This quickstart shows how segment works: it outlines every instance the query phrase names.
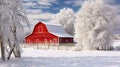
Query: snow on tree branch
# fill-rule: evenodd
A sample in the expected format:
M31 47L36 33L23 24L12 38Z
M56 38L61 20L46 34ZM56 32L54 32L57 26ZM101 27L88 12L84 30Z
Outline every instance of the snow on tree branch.
M17 45L20 39L23 35L24 33L23 32L23 28L22 24L25 23L29 24L25 15L21 2L21 0L0 0L0 37L1 35L4 42L5 43L9 42L7 41L10 40L11 44L16 43Z
M84 49L90 50L97 49L110 49L112 42L112 29L115 23L114 17L115 18L116 16L114 10L105 3L104 4L103 0L88 0L86 1L82 4L81 10L80 8L79 12L78 10L77 17L75 25L75 38L74 36L76 43L77 41L77 45L79 45L79 48Z
M56 24L58 24L62 25L65 29L65 31L69 34L73 35L74 33L74 27L75 15L73 10L69 8L65 8L61 9L59 13L55 15L55 17L53 19Z

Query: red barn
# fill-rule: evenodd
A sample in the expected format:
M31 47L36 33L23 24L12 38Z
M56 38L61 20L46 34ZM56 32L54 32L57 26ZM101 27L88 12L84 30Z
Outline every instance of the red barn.
M63 43L73 43L73 36L69 35L70 34L65 33L64 28L62 26L54 25L50 25L40 22L39 23L35 25L34 29L31 35L30 35L25 38L25 42L28 43L32 44L41 43L60 43L58 44Z

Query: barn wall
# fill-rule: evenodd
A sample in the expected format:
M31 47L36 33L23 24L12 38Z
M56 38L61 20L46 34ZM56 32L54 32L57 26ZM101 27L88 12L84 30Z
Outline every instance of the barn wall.
M50 33L47 28L46 25L40 22L40 24L39 22L36 26L35 24L35 27L31 35L30 35L25 38L25 42L28 44L32 44L43 43L73 43L73 38L66 38L68 37L64 38L66 37L60 37L59 39L59 37L55 35Z
M32 35L27 38L26 39L26 43L58 43L58 37L53 35L49 33L42 33L38 35L36 34L37 35Z
M63 37L60 37L59 39L59 43L73 43L73 38L69 38L65 37L67 38Z
M44 43L58 43L58 40L54 41L54 38L42 37L40 38L32 38L26 39L26 43L31 44ZM56 37L56 39L57 39L57 38Z
M31 44L44 43L58 43L58 37L48 32L48 30L45 24L41 23L38 23L35 27L32 34L27 37L26 36L25 42ZM41 29L42 29L42 30L41 31Z

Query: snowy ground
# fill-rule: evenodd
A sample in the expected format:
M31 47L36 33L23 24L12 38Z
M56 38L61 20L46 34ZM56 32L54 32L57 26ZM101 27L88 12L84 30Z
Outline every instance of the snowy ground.
M8 61L4 61L0 60L0 67L120 67L120 51L115 50L113 51L75 51L67 50L69 51L63 50L54 50L48 49L50 50L44 50L32 48L23 48L22 54L22 58L20 59L10 58L12 59ZM118 46L120 44L118 43L113 43Z
M118 51L73 51L57 50L42 50L27 48L23 48L22 57L21 59L14 59L12 58L11 60L7 61L0 61L0 67L120 67L120 52Z

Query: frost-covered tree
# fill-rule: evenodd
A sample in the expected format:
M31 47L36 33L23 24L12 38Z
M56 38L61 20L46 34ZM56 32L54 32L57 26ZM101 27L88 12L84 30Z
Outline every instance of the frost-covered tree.
M23 33L23 29L22 25L23 23L27 23L28 25L27 21L26 16L25 16L21 2L21 0L0 0L0 39L1 51L2 59L5 60L5 55L6 57L5 53L8 53L7 59L8 57L8 60L12 52L13 50L13 52L16 57L20 57L20 52L19 41L21 36L22 38ZM9 45L9 51L7 48Z
M65 8L61 9L59 13L54 16L53 20L56 20L54 22L63 26L66 32L67 33L73 35L74 35L74 26L75 16L74 11L70 8Z
M78 11L76 19L75 28L75 36L74 38L77 43L78 46L79 44L79 48L83 50L85 49L90 50L99 49L97 50L102 49L104 50L111 49L112 39L112 31L111 31L115 22L114 17L115 19L115 13L114 11L110 6L103 2L103 0L88 0L86 1L85 1L82 5L81 9Z

